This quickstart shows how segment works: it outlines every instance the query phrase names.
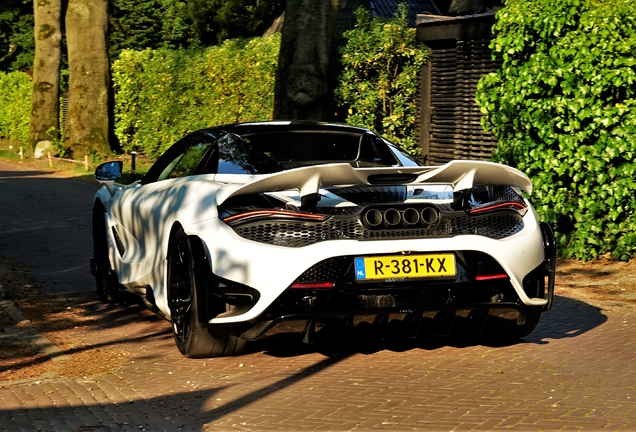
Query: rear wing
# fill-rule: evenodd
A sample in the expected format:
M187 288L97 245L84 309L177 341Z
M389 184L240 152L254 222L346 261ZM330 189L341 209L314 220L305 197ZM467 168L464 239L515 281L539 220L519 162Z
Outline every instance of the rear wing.
M327 164L298 168L272 174L257 176L256 180L246 184L229 184L220 188L216 197L218 205L235 196L256 193L290 190L298 190L301 197L316 195L321 187L336 186L352 186L376 184L378 176L411 176L406 183L413 185L421 183L451 184L456 191L470 189L474 184L518 187L530 195L532 191L532 181L519 170L500 164L490 162L457 160L438 167L408 167L354 168L348 163Z

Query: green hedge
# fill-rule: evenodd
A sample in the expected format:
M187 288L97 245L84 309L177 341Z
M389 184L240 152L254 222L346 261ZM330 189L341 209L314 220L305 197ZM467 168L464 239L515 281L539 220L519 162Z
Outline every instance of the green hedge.
M271 115L275 75L280 41L280 34L264 38L226 40L222 45L201 51L187 50L167 50L123 51L112 67L112 80L115 91L115 132L124 150L140 150L155 158L179 138L194 130L221 124L269 119Z
M402 3L393 19L387 22L380 18L371 19L370 12L360 7L356 12L356 23L354 28L344 32L345 44L340 48L342 71L336 93L339 103L345 107L348 114L346 121L351 124L365 126L377 131L415 156L421 155L421 150L416 141L416 97L418 90L418 74L426 59L427 53L416 40L416 31L408 25L406 6Z
M124 150L141 150L153 157L160 154L172 143L189 132L204 127L227 123L270 119L272 111L275 74L281 35L277 34L266 38L226 40L221 46L208 48L204 51L163 49L139 51L124 50L113 64L112 75L115 92L115 132ZM405 7L401 7L395 18L389 22L378 19L370 20L369 13L361 9L357 12L357 27L344 33L344 43L339 56L342 68L336 93L338 101L349 113L346 122L373 128L414 155L421 154L415 138L415 100L417 92L417 76L426 54L416 42L414 29L408 27Z
M566 257L589 259L610 252L615 258L628 259L636 253L636 163L636 2L629 0L508 0L506 7L498 12L492 48L503 56L503 65L499 71L483 77L479 84L476 98L484 114L483 125L497 136L499 143L493 159L516 166L532 178L535 189L533 199L540 216L555 225L561 253Z
M32 83L30 76L25 73L16 71L8 73L0 72L0 136L18 142L24 146L28 145L29 138L30 105L31 101Z

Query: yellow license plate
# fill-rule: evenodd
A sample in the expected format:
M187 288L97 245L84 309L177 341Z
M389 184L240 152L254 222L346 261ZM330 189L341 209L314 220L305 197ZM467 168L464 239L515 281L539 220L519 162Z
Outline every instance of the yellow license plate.
M446 253L442 254L402 255L377 256L373 257L359 257L355 258L356 279L359 281L405 279L435 277L454 277L456 274L455 257L453 253Z

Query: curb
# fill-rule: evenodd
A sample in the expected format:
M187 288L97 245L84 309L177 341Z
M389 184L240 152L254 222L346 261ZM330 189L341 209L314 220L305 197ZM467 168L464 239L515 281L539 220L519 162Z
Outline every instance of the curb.
M31 321L26 319L15 305L13 301L5 299L6 291L0 284L0 306L10 317L15 323L16 327L21 329L21 339L29 339L31 343L38 347L41 353L45 354L54 361L62 361L69 360L69 357L62 351L51 341L34 328L30 327Z
M9 316L15 322L16 326L24 326L30 324L30 320L26 319L17 308L14 303L10 300L4 300L6 293L4 288L0 284L0 305Z

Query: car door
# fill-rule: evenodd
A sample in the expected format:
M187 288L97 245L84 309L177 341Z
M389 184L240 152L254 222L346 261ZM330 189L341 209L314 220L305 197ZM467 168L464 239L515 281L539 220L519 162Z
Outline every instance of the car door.
M180 183L187 181L187 177L212 145L212 138L198 134L184 138L163 154L136 188L127 189L119 201L118 216L123 232L124 253L120 256L120 266L117 270L121 283L132 282L146 275L159 265L165 257L160 247L163 237L169 234L174 218L174 201L178 196Z

